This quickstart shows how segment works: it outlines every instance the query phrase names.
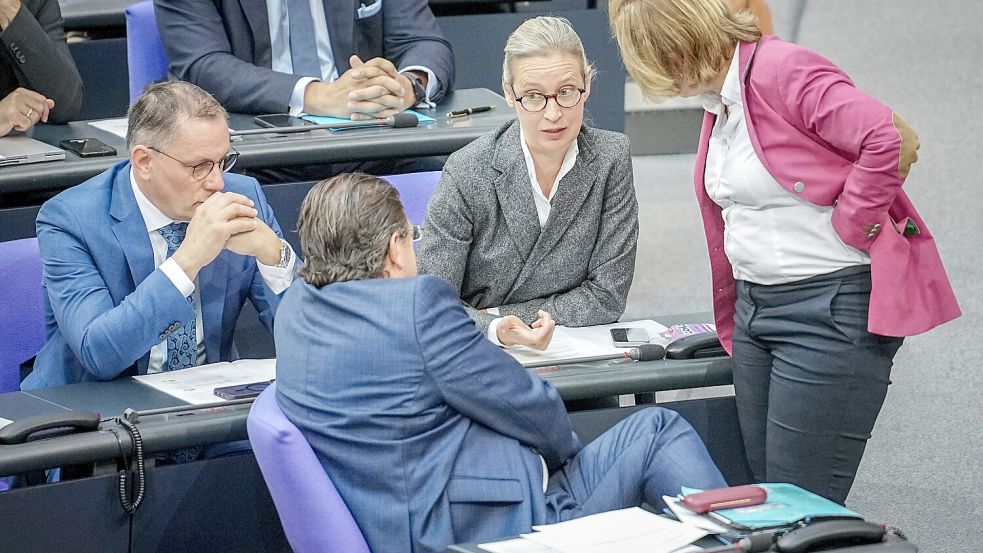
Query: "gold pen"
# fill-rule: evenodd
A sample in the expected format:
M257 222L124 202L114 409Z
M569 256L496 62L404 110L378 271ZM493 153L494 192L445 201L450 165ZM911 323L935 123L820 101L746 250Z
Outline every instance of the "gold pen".
M495 106L489 105L484 106L466 108L459 110L452 111L447 113L447 117L453 118L464 117L474 114L479 113L487 112L495 109Z

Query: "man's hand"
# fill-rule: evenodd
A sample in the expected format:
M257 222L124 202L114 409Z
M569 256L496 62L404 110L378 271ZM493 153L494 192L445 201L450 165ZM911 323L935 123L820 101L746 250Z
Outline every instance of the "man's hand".
M544 350L549 346L555 327L555 323L550 314L544 311L538 311L539 319L533 322L531 326L527 326L522 320L513 315L507 315L501 318L496 330L499 341L503 346L523 345L536 350Z
M17 88L0 101L0 136L5 136L13 130L26 131L39 122L47 122L49 113L54 106L54 101L34 91L24 88Z
M350 92L348 108L352 113L352 120L388 117L414 106L415 102L412 84L407 76L398 73L396 67L389 61L383 58L374 58L364 63L355 55L350 60L353 70L353 78L363 86Z
M0 0L0 30L6 29L9 24L16 16L21 6L21 0Z
M253 231L257 226L256 211L253 207L253 202L246 196L229 192L216 192L197 207L187 229L185 239L172 256L190 280L194 280L201 269L217 257L232 236ZM276 259L273 264L279 261L279 250Z
M257 218L254 230L232 235L226 243L225 248L237 254L256 257L259 262L269 266L277 265L281 258L282 242L278 235L261 219Z
M310 83L305 90L304 109L307 113L340 117L363 118L386 117L404 109L402 105L413 103L412 85L406 77L398 74L391 62L382 58L375 58L364 63L356 56L352 56L350 60L351 68L332 83L316 82Z

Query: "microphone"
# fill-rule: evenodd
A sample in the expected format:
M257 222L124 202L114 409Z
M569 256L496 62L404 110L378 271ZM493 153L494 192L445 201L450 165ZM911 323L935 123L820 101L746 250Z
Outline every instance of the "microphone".
M660 360L666 358L666 351L663 346L656 344L643 344L638 347L630 350L625 353L625 358L640 361Z
M384 119L373 119L361 121L346 121L323 124L316 124L294 127L278 127L229 131L230 136L241 136L263 134L280 134L304 132L320 129L342 129L379 127L408 128L418 126L419 120L415 115L401 112Z
M757 532L749 535L732 544L705 549L702 553L760 553L770 551L775 539L775 534L764 532Z

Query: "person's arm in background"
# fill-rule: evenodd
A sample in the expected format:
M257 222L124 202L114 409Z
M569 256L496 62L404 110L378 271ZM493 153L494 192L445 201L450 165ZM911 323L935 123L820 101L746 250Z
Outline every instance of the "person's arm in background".
M551 469L558 467L578 452L581 446L559 394L553 386L525 369L511 357L485 339L461 309L455 293L446 283L436 278L423 277L417 279L414 303L416 332L426 371L433 379L448 405L478 423L536 449Z
M758 26L764 36L773 34L773 26L771 10L766 0L725 0L730 10L735 13L742 10L749 10L757 18Z
M584 251L592 251L588 264L587 277L582 284L566 292L526 302L497 306L501 315L514 315L528 323L537 320L540 310L550 313L558 326L586 326L614 322L623 314L633 277L638 235L638 209L633 182L633 171L627 137L618 142L614 163L605 187L599 230L594 244L584 244Z
M383 4L384 57L392 61L399 71L406 71L409 67L417 70L418 77L427 72L425 82L429 100L435 103L440 102L446 94L452 90L455 76L454 60L450 45L443 36L427 0L404 0L398 3L392 2Z
M80 111L83 95L82 81L66 42L58 0L40 0L36 13L32 13L20 0L0 0L0 41L6 51L6 61L13 69L21 86L53 102L53 107L45 111L46 119L34 115L32 125L40 120L55 123L63 123L75 119ZM19 113L27 113L32 107L20 101L18 107L28 106ZM25 130L22 125L15 128ZM8 102L9 95L2 102Z

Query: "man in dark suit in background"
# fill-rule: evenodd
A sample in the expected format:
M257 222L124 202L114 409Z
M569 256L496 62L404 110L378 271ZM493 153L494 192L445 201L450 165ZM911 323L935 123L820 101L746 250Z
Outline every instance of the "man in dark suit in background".
M26 131L39 122L67 122L77 117L82 102L83 88L80 76L66 43L58 0L0 0L0 40L2 44L0 62L0 136L5 136L13 130Z
M212 93L230 111L253 113L306 113L356 118L385 117L422 103L439 101L450 89L455 75L449 43L443 38L426 0L375 1L367 0L218 0L209 3L192 0L154 0L158 23L173 76L196 84Z

